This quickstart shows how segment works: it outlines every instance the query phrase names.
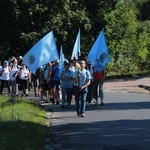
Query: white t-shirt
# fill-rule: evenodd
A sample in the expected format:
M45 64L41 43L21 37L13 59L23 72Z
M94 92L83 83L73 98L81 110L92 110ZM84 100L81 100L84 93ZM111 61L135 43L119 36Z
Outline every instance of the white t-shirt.
M6 81L10 79L9 74L10 76L10 68L8 67L1 69L4 70L1 76L1 80L6 80Z
M20 74L20 79L25 80L29 79L28 78L29 71L26 67L25 69L21 69L20 71L21 75Z
M17 72L19 72L19 70L17 66L16 64L16 66L12 66L12 68L10 72L10 79L11 81L15 81L16 80L16 76L14 76L12 76L16 73L17 76Z

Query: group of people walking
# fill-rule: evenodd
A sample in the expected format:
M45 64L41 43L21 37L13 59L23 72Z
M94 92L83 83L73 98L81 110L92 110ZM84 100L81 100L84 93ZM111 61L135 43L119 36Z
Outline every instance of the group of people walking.
M18 60L14 57L11 57L11 59L0 64L0 94L2 94L5 83L9 94L14 96L18 94L20 90L21 94L21 97L28 96L28 91L30 88L30 84L33 84L35 97L41 97L45 102L49 102L49 101L53 104L59 105L61 102L61 107L63 108L67 107L71 107L71 103L73 98L75 100L77 116L85 117L85 110L86 106L90 106L90 104L94 97L95 101L95 104L98 104L98 98L100 97L101 101L101 105L103 105L103 100L104 96L103 91L103 84L105 76L104 70L100 71L96 70L92 65L91 61L81 60L80 61L74 60L69 61L65 59L64 64L62 69L59 65L59 60L54 61L46 64L42 66L37 69L35 75L30 71L24 63L21 56L20 56Z
M3 92L3 89L6 84L8 90L8 94L14 96L19 94L19 91L21 91L21 95L23 98L24 94L26 96L28 96L28 86L30 75L29 70L25 65L23 62L21 55L18 60L14 57L12 57L8 60L6 60L2 63L1 61L0 64L0 94L4 93Z

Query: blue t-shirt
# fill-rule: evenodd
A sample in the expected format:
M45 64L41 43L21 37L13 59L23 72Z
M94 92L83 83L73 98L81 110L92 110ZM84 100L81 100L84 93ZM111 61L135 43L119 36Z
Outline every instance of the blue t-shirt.
M81 75L80 76L79 81L76 83L74 84L77 86L84 86L87 82L90 78L91 80L91 76L89 71L85 69L83 70L77 70L75 73L74 71L73 78L77 78L77 74Z
M43 79L46 80L47 80L48 75L50 71L50 67L49 66L45 66L42 68L43 72Z
M53 73L52 78L52 80L57 81L59 80L60 67L57 65L53 65L52 70L52 75Z
M69 68L68 72L67 70L62 70L60 73L60 78L63 78L63 80L61 80L61 86L65 88L73 88L73 84L72 80L73 76L73 70L72 72Z

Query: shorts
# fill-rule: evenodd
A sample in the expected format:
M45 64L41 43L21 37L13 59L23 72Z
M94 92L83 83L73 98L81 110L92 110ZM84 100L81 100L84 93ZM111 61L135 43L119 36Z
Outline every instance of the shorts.
M44 91L48 91L49 89L49 83L47 83L47 80L44 80L44 86L43 84L44 88Z
M56 80L51 80L50 83L50 88L53 89L55 88L59 90L60 88L60 81Z

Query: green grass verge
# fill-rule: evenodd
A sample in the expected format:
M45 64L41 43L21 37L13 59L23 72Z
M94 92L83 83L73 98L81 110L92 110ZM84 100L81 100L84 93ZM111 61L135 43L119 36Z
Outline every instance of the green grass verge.
M46 137L48 134L48 128L45 123L46 119L46 112L40 107L37 104L30 100L16 99L11 100L9 97L4 96L0 96L0 150L41 150L44 145L46 141Z
M132 73L126 74L118 74L114 73L108 74L106 76L106 80L115 79L129 78L136 78L146 76L150 76L150 71L142 71L144 72L141 71L139 72L134 73L136 72Z

